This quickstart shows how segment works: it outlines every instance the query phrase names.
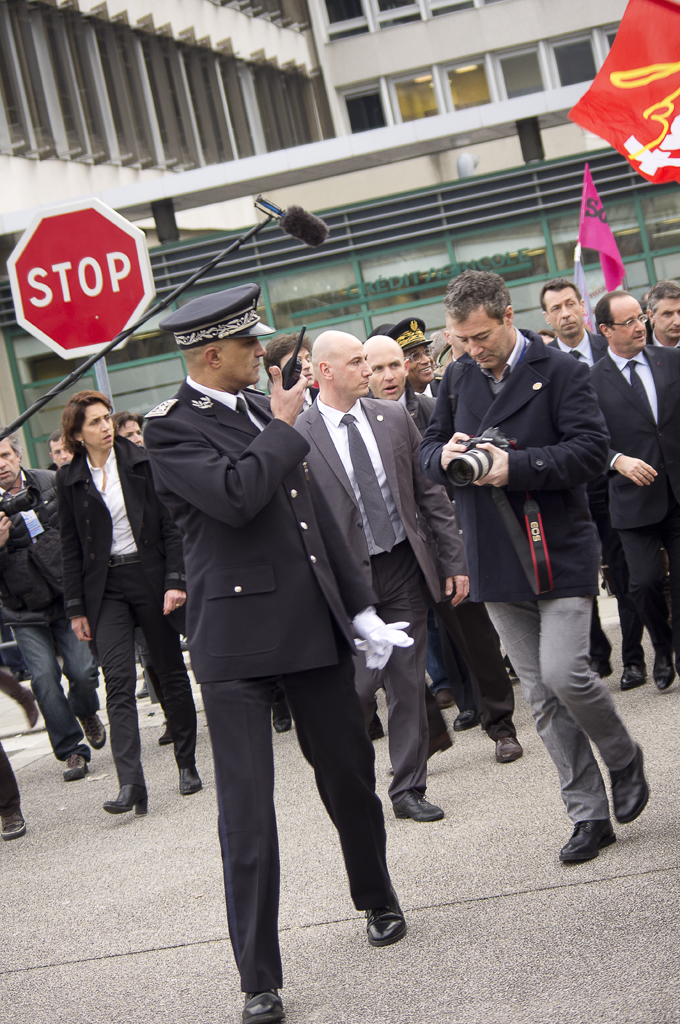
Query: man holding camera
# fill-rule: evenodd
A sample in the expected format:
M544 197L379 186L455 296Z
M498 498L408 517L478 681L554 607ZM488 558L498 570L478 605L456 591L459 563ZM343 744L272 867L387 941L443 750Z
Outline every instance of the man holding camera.
M631 739L613 704L610 693L589 665L589 634L592 600L597 591L598 550L596 532L588 510L586 484L603 472L607 461L608 435L585 365L550 347L532 332L515 329L510 295L502 278L492 273L467 271L449 284L445 299L447 322L467 351L445 374L435 412L420 449L423 469L435 482L454 481L469 565L472 600L483 600L517 672L541 737L557 768L566 809L575 826L572 837L559 854L563 862L587 861L615 840L604 783L589 742L594 742L610 772L615 817L622 823L633 821L645 808L649 795L639 746ZM483 440L465 455L468 440L492 433L495 443Z
M107 734L97 714L99 709L97 669L88 646L77 641L66 616L61 589L61 554L56 503L55 473L47 470L21 470L21 446L15 434L0 442L0 601L5 622L11 626L19 648L31 672L31 686L44 720L55 757L65 763L64 781L80 780L87 774L91 751L84 738L96 749L103 747ZM69 697L65 695L60 682L62 671L56 652L62 657L64 673L69 681ZM35 508L30 508L32 501L19 493L27 487L34 488Z

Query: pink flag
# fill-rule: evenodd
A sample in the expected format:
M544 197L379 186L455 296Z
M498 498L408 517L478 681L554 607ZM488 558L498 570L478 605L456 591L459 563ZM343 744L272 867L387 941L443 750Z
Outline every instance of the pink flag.
M593 182L588 163L585 168L578 240L580 245L600 252L600 260L605 279L606 286L609 291L616 290L620 285L625 275L625 268L612 232L607 221L605 212Z

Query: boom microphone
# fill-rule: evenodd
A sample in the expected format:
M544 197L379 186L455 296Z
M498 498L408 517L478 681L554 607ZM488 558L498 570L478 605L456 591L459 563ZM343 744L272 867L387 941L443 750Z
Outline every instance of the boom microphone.
M322 244L329 236L330 230L327 224L321 219L298 206L291 206L286 212L259 195L254 205L262 211L279 219L279 224L283 231L296 238L311 247L316 247Z

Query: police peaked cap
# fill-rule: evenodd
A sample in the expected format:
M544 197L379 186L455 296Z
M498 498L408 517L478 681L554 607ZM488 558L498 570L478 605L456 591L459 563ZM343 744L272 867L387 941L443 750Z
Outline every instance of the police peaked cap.
M400 321L385 333L397 342L404 351L416 346L423 344L429 344L424 333L426 326L424 320L416 317L409 317Z
M274 329L262 323L257 312L257 307L261 291L260 285L249 283L237 287L198 297L190 301L159 323L161 329L175 335L176 342L183 350L206 344L210 341L233 337L249 337L276 333Z

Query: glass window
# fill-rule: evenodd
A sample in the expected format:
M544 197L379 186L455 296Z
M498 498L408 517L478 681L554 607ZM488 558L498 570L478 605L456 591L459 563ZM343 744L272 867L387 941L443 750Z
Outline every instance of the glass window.
M606 36L609 47L611 48L613 44L617 34L617 30L613 30L606 33Z
M664 256L653 259L655 275L657 280L675 279L676 280L680 279L680 253L676 253Z
M414 0L379 0L378 6L381 12L387 12L399 9L405 7L414 6Z
M325 267L321 267L304 273L281 276L268 280L268 287L274 321L273 325L279 330L306 322L316 322L361 313L360 307L356 304L359 296L353 264L348 263ZM339 302L346 304L338 307ZM334 307L331 312L327 307Z
M622 203L606 207L607 218L617 243L620 253L623 257L641 254L643 250L639 224L634 203ZM574 250L578 239L579 213L574 213L550 219L549 224L555 258L558 271L567 271L573 268ZM599 261L599 253L589 249L584 249L582 255L582 263L587 264Z
M663 249L680 246L680 195L673 192L664 195L641 199L643 217L647 230L650 249Z
M590 39L581 40L557 45L553 48L558 69L560 84L566 86L590 80L596 76L596 70Z
M499 229L471 237L469 236L455 241L454 250L461 271L467 269L493 271L499 274L507 280L529 277L549 272L545 239L540 223L530 223L523 225Z
M347 97L346 103L352 134L381 127L386 125L380 93L378 91L359 96Z
M417 317L425 321L426 337L429 332L441 329L445 326L445 320L444 307L440 301L423 305L414 305L411 296L402 296L401 309L390 309L387 315L383 313L371 316L371 320L373 329L385 323L396 322L408 316Z
M482 63L472 63L448 71L448 77L454 110L460 110L485 104L490 102L490 95L484 67Z
M172 397L185 376L183 361L178 353L177 358L148 363L110 372L111 385L115 406L119 409L126 409L143 415L164 399Z
M366 296L371 310L396 306L406 307L403 314L397 309L379 322L396 321L407 315L414 302L431 298L433 286L442 291L456 270L451 264L447 247L442 241L361 260L360 265Z
M510 287L511 302L515 316L515 323L520 330L525 329L537 331L546 327L539 299L542 282L533 284Z
M434 7L431 3L431 12L433 17L439 16L463 10L474 8L474 0L460 0L462 2L446 4L444 6Z
M359 18L364 16L361 0L326 0L326 7L330 24Z
M526 53L507 56L500 59L507 95L509 99L543 91L544 87L539 64L537 51L531 51Z
M402 122L407 122L439 114L436 100L432 74L425 72L411 79L395 83L395 88Z

